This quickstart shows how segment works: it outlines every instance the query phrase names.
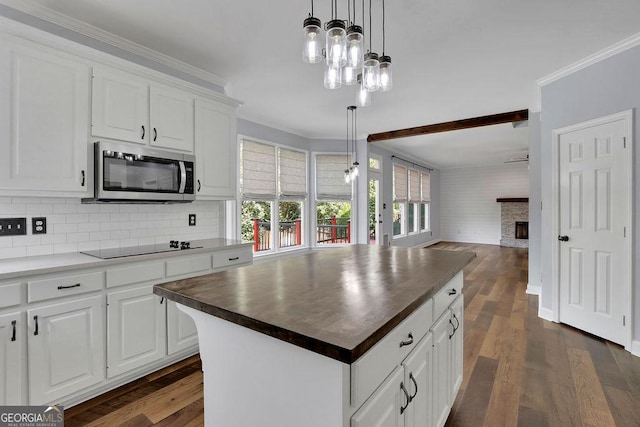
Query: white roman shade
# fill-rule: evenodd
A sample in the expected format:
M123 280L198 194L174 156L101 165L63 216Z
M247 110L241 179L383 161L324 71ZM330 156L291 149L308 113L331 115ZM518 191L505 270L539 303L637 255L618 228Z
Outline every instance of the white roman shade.
M420 174L418 170L413 169L409 169L409 202L419 202L421 197L420 184Z
M420 199L423 202L430 202L430 174L429 172L423 173L420 173L421 188L421 192Z
M279 163L279 185L280 197L285 198L303 198L307 196L307 181L306 154L303 152L280 148L278 149Z
M276 193L276 178L275 147L270 145L264 144L249 140L242 140L241 155L242 159L241 164L241 194L244 199L253 199L268 200L275 199Z
M406 167L395 164L393 166L393 196L394 202L399 203L403 203L407 201L407 169Z
M350 163L350 158L346 155L329 155L319 154L315 156L316 162L316 170L317 200L325 200L329 201L336 200L351 200L352 196L352 187L351 183L346 183L344 177L344 171Z

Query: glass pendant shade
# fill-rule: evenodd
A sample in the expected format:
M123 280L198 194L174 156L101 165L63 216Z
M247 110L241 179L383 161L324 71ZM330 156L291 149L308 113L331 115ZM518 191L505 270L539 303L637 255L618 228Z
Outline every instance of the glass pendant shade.
M393 86L392 73L392 67L391 58L384 55L380 57L380 80L380 87L383 92L391 90Z
M344 173L344 177L345 183L349 183L351 180L351 175L349 169L345 169Z
M363 71L363 85L366 90L370 92L377 91L380 87L380 64L378 59L378 55L374 53L367 53L364 58Z
M326 61L328 66L338 67L342 67L347 63L346 46L346 34L344 21L338 20L332 20L327 23L326 36Z
M303 24L305 36L303 50L303 61L306 63L317 63L322 61L322 40L320 35L321 29L321 21L314 17L308 17Z
M356 102L357 106L362 107L366 107L370 105L371 103L371 93L365 89L363 83L362 85L361 76L359 76L359 85L357 93L357 97Z
M358 162L354 162L352 167L351 168L351 179L354 180L358 175L359 174L358 169L359 164Z
M342 83L346 85L352 85L356 84L357 80L356 78L359 70L348 66L345 66L342 71Z
M329 66L325 66L324 80L324 84L325 88L330 89L337 89L341 87L342 83L342 68L338 66Z
M354 68L359 68L362 66L364 59L364 39L362 27L357 25L353 25L348 28L346 37L347 53L347 66Z

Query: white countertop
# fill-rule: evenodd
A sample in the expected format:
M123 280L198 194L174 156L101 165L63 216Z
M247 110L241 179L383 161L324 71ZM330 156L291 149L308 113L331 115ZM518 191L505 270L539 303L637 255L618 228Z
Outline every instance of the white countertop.
M243 242L236 240L221 238L198 240L191 241L191 246L202 246L202 247L185 250L150 254L108 259L102 259L87 255L78 252L50 255L15 258L0 260L0 281L29 275L53 273L81 268L103 267L116 264L173 257L241 247L254 245L252 242Z

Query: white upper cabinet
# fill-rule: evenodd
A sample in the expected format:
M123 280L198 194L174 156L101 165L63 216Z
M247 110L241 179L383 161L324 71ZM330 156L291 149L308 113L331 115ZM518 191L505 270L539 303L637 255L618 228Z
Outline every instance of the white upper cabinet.
M94 67L93 73L92 122L92 135L145 144L149 133L149 86L147 81L127 73L103 67Z
M235 108L209 100L198 98L195 105L195 139L196 173L197 180L196 185L197 199L233 199L236 195L237 169L236 118Z
M87 143L89 136L89 118L91 66L63 52L10 36L2 36L0 40L0 139L0 195L51 195L88 196L90 185L87 152Z
M92 135L188 152L193 152L194 144L194 96L188 92L156 83L126 72L101 66L95 67L93 75Z

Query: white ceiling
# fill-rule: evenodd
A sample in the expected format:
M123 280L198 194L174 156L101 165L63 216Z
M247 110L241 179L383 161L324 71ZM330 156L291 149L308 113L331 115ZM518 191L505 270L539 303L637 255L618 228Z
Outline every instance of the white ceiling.
M358 131L360 139L373 133L534 107L536 80L609 46L640 31L640 0L387 0L386 5L386 53L392 56L394 71L394 88L391 92L374 94L372 106L358 110ZM180 0L34 0L34 2L215 74L228 81L228 94L245 103L238 112L240 117L312 138L343 139L346 133L346 106L354 103L355 87L345 87L333 92L323 88L323 66L304 64L301 59L302 22L310 10L310 0ZM528 150L528 132L526 128L513 129L509 125L394 140L379 145L441 168L501 163L515 154ZM374 0L373 50L381 54L380 0ZM324 22L330 17L330 0L315 0L315 15ZM339 8L346 14L346 0L338 0ZM356 0L359 16L362 0Z

